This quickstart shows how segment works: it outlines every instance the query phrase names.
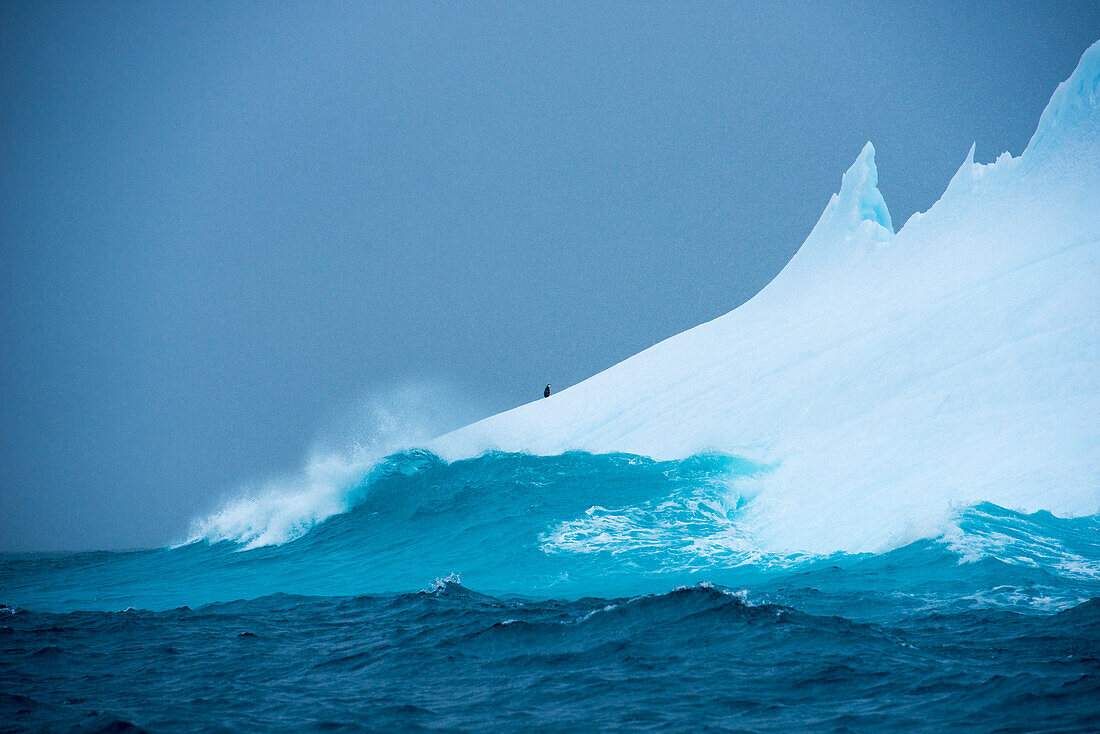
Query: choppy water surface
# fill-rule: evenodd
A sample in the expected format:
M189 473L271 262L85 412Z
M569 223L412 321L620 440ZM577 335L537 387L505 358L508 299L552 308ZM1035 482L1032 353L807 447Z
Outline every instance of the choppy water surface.
M349 490L352 507L283 544L243 550L243 543L201 541L175 548L124 553L0 555L0 653L0 725L6 730L303 730L807 730L1099 730L1100 726L1100 516L1064 520L1045 513L1025 515L988 504L963 509L941 535L877 555L782 556L759 549L739 515L752 500L739 492L739 479L767 469L712 454L671 463L626 456L492 454L450 465L427 453L392 456Z

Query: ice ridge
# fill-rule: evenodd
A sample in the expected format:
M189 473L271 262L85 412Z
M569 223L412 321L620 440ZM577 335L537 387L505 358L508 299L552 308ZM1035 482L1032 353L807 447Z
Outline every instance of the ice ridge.
M894 234L892 220L884 198L878 188L878 174L875 162L875 148L871 142L867 142L858 157L843 176L840 191L832 197L823 219L830 217L843 227L854 230L867 226L873 239L880 241L889 240Z
M1100 101L1100 40L1086 50L1072 75L1059 85L1041 116L1036 130L1023 154L1024 158L1033 161L1048 157L1058 150L1078 156L1088 149L1095 149L1100 138L1100 117L1095 113Z

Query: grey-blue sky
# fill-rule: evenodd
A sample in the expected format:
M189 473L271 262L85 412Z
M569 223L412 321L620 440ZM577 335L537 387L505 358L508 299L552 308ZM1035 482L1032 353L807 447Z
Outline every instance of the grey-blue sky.
M128 547L176 540L192 518L238 482L292 469L334 416L378 386L428 376L443 376L485 412L496 412L582 379L669 335L724 313L750 297L779 271L806 236L845 169L869 138L877 144L880 184L897 226L935 201L975 140L980 160L1023 149L1050 94L1100 32L1097 3L825 4L489 4L45 3L3 4L0 49L0 548Z

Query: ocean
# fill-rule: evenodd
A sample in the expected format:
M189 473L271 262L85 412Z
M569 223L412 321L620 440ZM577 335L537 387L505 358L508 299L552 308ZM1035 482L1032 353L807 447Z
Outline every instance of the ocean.
M877 553L798 554L763 550L743 518L753 505L738 483L770 468L716 453L663 462L630 455L492 453L449 463L426 451L406 451L382 461L346 490L347 509L317 523L290 528L282 542L265 545L206 536L166 548L132 551L0 555L0 729L4 731L944 731L1100 731L1100 515L1068 519L985 504L959 508L936 532Z

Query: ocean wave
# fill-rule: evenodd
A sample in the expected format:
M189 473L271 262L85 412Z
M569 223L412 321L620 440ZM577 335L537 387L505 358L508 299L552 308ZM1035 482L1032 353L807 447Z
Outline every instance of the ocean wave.
M1014 512L990 503L983 503L960 512L957 524L940 538L940 542L964 563L974 563L983 559L992 558L1009 564L1044 570L1066 578L1100 579L1100 515L1077 518L1059 518L1046 511L1028 514Z
M310 522L264 524L272 517L296 516L282 505L257 509L263 501L214 516L189 545L131 553L88 553L55 557L17 556L0 563L0 589L5 589L5 603L40 609L158 609L282 593L310 596L337 596L418 590L436 578L441 589L457 579L484 594L545 597L634 596L707 582L731 588L753 589L756 601L815 603L807 588L838 590L917 610L990 605L1026 610L1057 610L1100 592L1100 516L1064 520L1048 513L1022 514L987 503L957 510L942 532L930 533L884 553L780 553L759 542L752 519L759 513L757 487L772 469L715 452L664 463L633 455L572 452L552 457L496 452L450 463L427 451L406 451L351 474L336 472L326 490L332 513L312 512ZM290 528L294 531L277 542L266 542Z

